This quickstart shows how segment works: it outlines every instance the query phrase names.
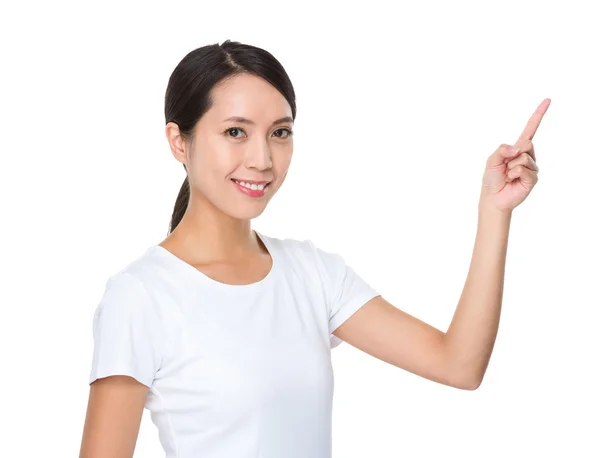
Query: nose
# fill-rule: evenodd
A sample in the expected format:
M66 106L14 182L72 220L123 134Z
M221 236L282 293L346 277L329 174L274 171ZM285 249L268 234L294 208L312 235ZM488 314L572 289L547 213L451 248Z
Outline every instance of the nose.
M267 144L263 144L256 147L249 147L246 153L244 161L244 165L248 168L255 168L258 170L267 170L273 167L270 150Z

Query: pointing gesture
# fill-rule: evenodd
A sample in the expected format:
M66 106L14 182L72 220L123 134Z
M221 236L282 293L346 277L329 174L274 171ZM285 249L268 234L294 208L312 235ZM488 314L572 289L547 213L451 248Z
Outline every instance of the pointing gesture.
M527 123L521 135L513 145L503 144L488 158L482 182L481 199L502 211L511 211L525 200L537 182L539 169L536 163L536 158L532 140L551 101L548 97L538 107Z

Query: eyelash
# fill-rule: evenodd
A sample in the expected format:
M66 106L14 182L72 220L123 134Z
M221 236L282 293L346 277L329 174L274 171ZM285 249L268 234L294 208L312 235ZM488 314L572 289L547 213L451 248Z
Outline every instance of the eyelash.
M289 132L288 133L287 137L277 137L285 139L290 137L294 134L293 130L292 130L288 128L281 128L274 131L276 132L281 130L285 131ZM224 131L224 134L227 134L229 131L234 130L239 130L245 133L244 129L240 127L232 127ZM240 137L235 137L227 135L231 138L236 139L242 138Z

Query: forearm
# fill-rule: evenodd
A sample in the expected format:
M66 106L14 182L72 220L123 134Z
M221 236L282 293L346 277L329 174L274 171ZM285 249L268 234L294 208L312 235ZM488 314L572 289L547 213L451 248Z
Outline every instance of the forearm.
M499 212L480 199L477 232L469 272L454 316L444 338L444 343L452 369L458 379L468 386L476 387L481 383L489 362L497 334L499 324L503 292L505 264L511 216L511 212Z

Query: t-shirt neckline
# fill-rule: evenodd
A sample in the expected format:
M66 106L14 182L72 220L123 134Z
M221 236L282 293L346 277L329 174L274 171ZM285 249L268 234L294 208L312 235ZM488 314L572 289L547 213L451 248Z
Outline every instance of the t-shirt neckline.
M157 244L151 246L149 249L161 255L170 260L173 264L183 268L183 269L194 281L198 281L211 287L220 289L221 291L247 293L253 291L262 289L272 282L278 268L276 251L266 236L262 235L259 231L253 230L264 244L271 258L272 262L271 268L264 278L258 281L249 284L237 285L220 282L208 276L190 264L175 255L165 248Z

